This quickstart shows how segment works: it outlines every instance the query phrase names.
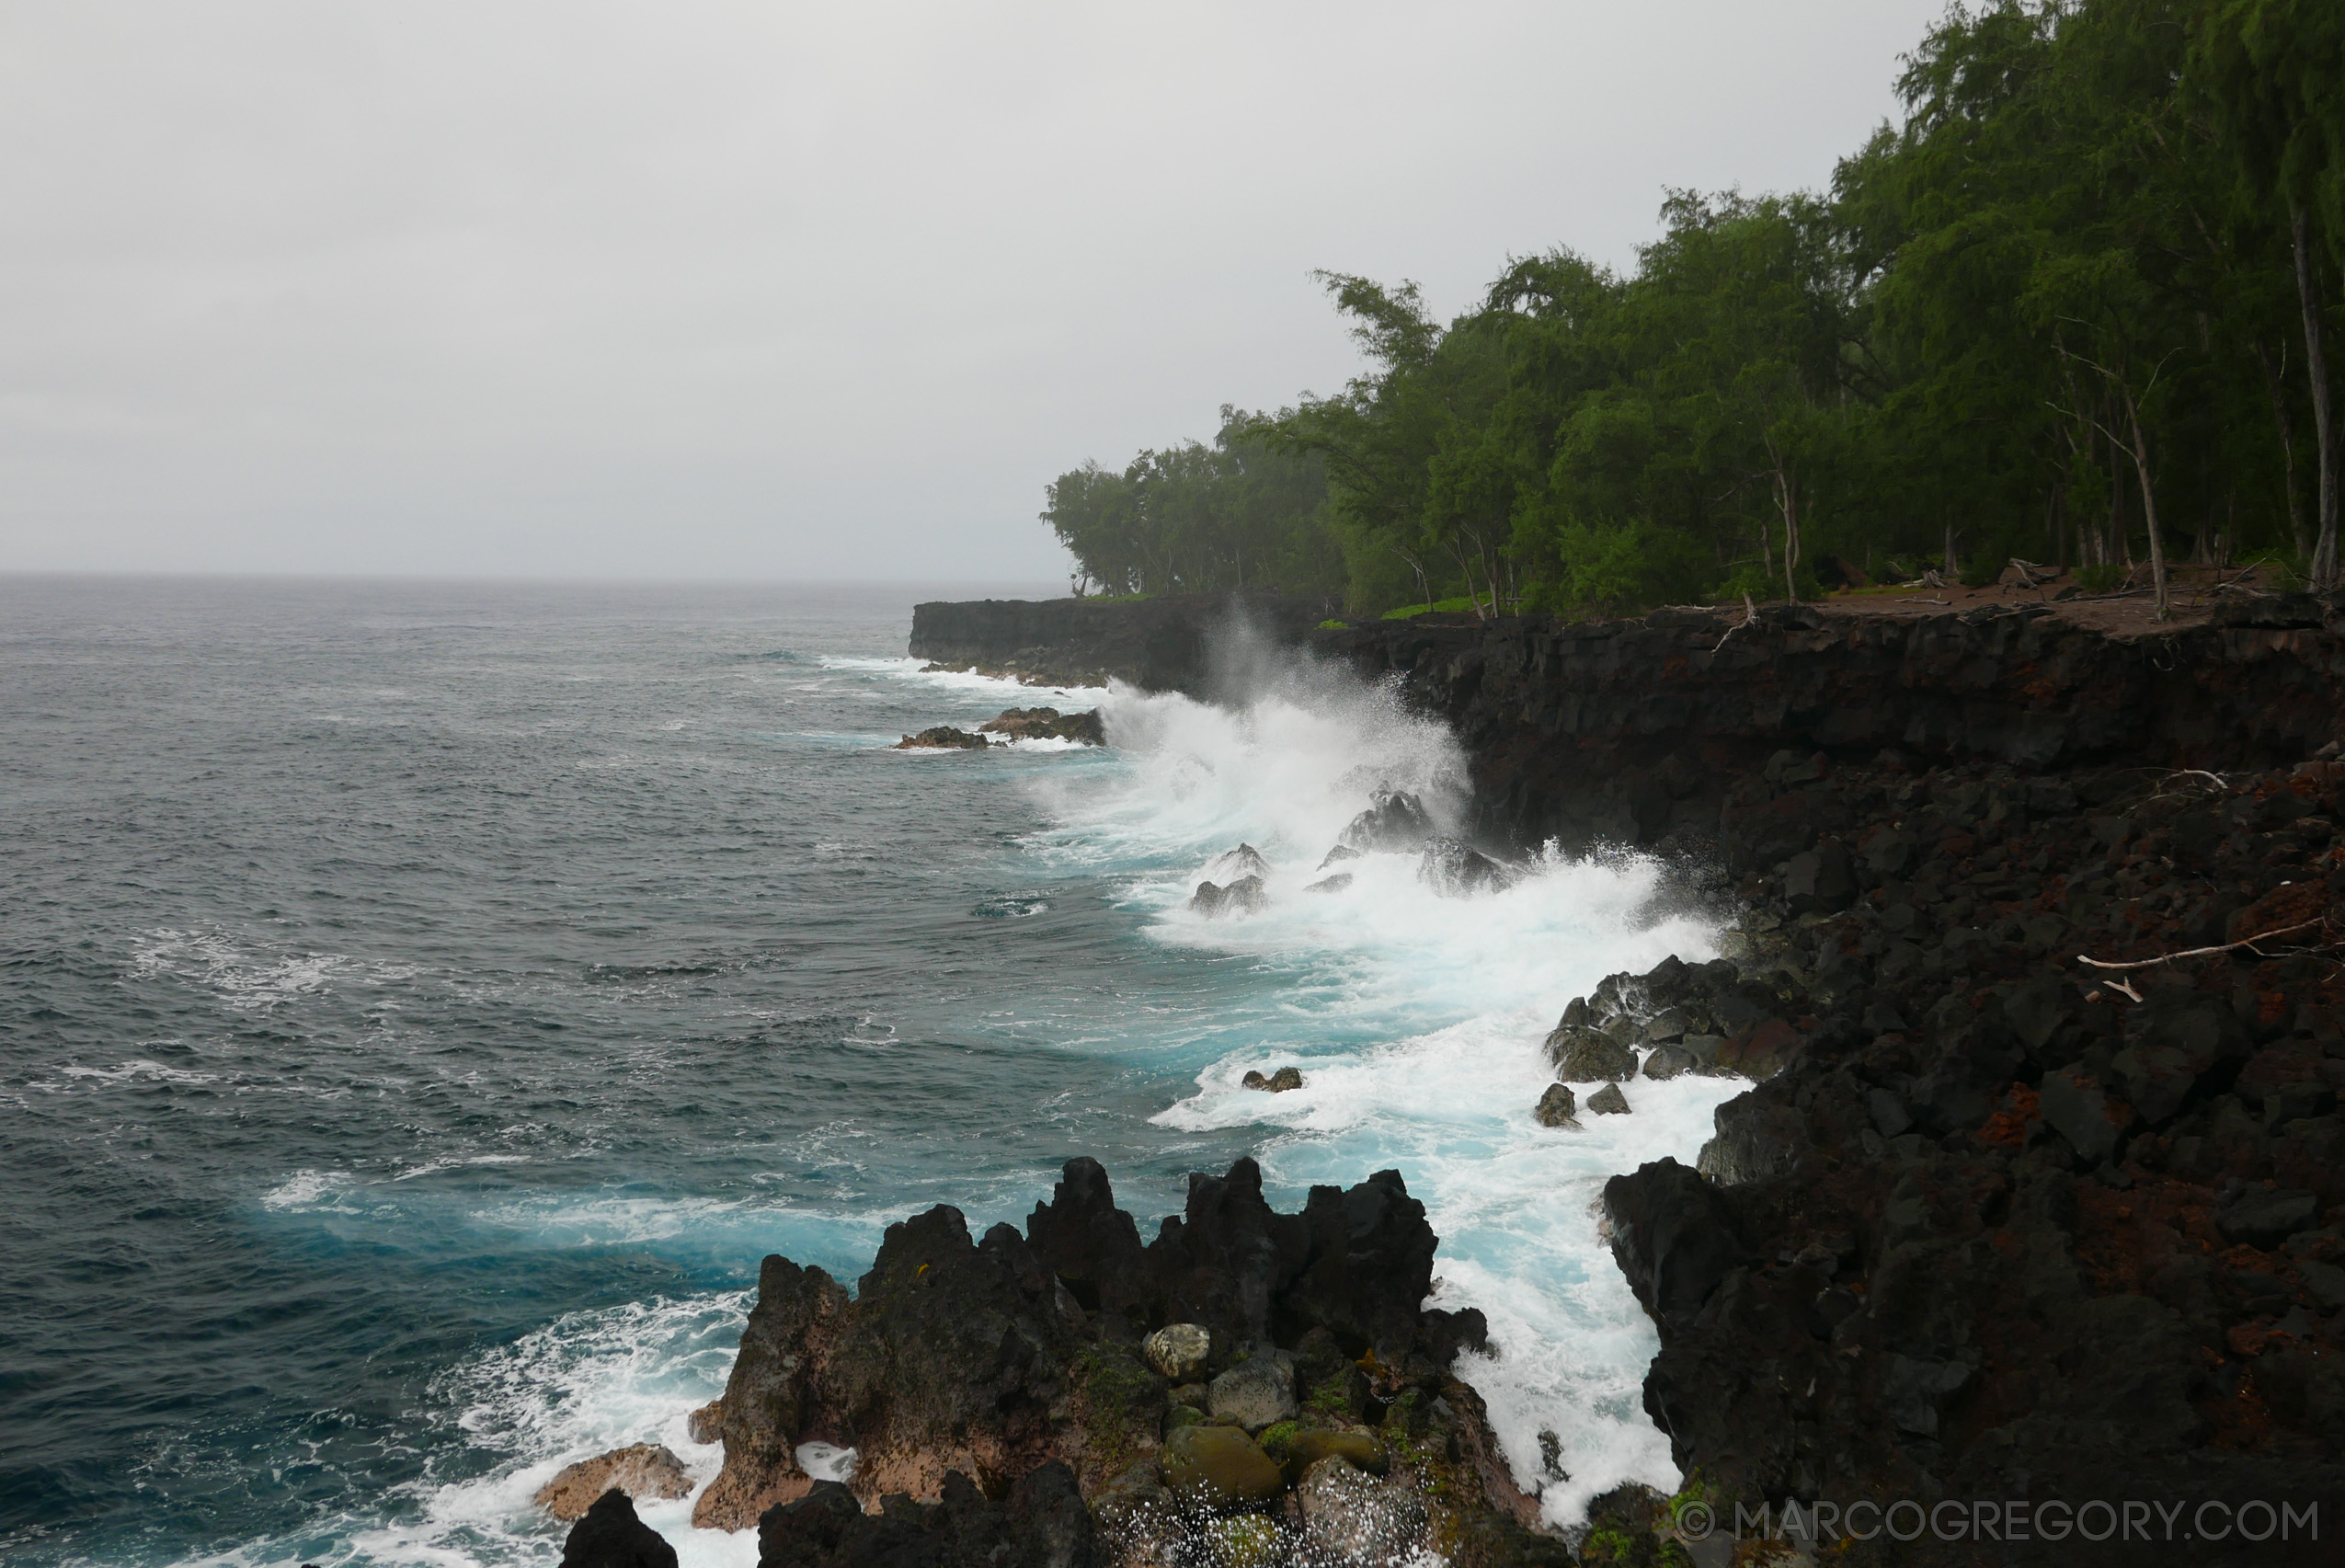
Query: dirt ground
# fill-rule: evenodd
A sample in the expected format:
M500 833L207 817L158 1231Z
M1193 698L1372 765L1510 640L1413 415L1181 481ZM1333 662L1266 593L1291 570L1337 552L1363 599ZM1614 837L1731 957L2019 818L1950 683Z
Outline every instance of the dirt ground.
M2093 595L2079 589L2072 573L2008 567L1999 582L1989 588L1874 586L1834 592L1813 606L1827 614L1918 616L1956 612L1991 604L2050 604L2062 619L2118 636L2149 635L2203 622L2219 596L2275 591L2262 567L2222 568L2179 565L2169 568L2169 617L2162 624L2157 618L2146 565L2136 567L2132 586L2117 592Z

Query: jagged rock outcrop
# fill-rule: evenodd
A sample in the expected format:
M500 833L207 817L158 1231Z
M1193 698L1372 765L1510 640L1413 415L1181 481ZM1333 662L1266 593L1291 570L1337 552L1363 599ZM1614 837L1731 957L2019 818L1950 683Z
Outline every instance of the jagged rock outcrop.
M1208 880L1200 883L1193 893L1189 907L1197 913L1211 918L1234 918L1261 912L1271 905L1263 877L1250 875L1241 877L1226 886Z
M1063 714L1055 707L1007 708L994 719L979 724L979 732L1004 741L1029 739L1059 739L1096 747L1105 746L1106 740L1102 716L1097 710Z
M932 727L915 734L906 734L893 749L901 750L986 750L992 744L983 736L965 731L950 726Z
M1378 788L1372 793L1370 806L1356 816L1339 835L1337 849L1351 853L1405 853L1418 849L1436 835L1436 830L1420 797L1410 792Z
M759 1521L760 1568L854 1568L883 1562L897 1568L1104 1568L1111 1558L1070 1471L1053 1461L1020 1478L999 1503L990 1500L966 1475L948 1472L934 1502L920 1502L899 1493L885 1498L877 1512L867 1512L848 1487L837 1482L818 1482L806 1496L771 1510Z
M534 1494L532 1501L560 1521L580 1519L604 1493L614 1489L633 1498L673 1499L689 1495L692 1480L679 1458L662 1445L637 1443L565 1467Z
M1698 1173L1664 1161L1611 1181L1605 1195L1616 1257L1661 1332L1645 1406L1715 1496L1757 1503L1823 1497L2270 1499L2345 1505L2345 990L2333 956L2345 934L2345 767L2328 761L2219 778L2123 768L2044 775L1823 761L1737 786L1744 818L1831 820L1848 840L1855 890L1841 908L1792 912L1782 864L1743 884L1750 907L1727 961L1614 978L1569 1014L1576 1027L1734 1028L1720 1056L1762 1082L1720 1108ZM1849 1546L1848 1562L1970 1562L1975 1542ZM2098 1561L2088 1542L2003 1542L1996 1562ZM2117 964L2219 947L2129 971L2092 968L2079 955ZM2272 1540L2246 1561L2317 1561ZM1753 862L1731 813L1724 853Z
M1480 1313L1424 1310L1437 1242L1398 1173L1385 1171L1351 1188L1314 1187L1299 1214L1274 1211L1250 1159L1219 1176L1193 1175L1187 1203L1145 1246L1095 1161L1074 1160L1022 1234L1002 1224L973 1242L958 1212L941 1207L891 1227L852 1300L823 1271L769 1257L722 1406L725 1469L696 1507L696 1523L732 1529L759 1521L764 1564L828 1564L899 1551L921 1562L1089 1563L1093 1506L1125 1533L1208 1528L1183 1509L1253 1503L1330 1460L1379 1474L1380 1517L1417 1521L1391 1561L1436 1545L1461 1563L1565 1562L1562 1544L1526 1528L1537 1516L1500 1460L1479 1398L1449 1370L1461 1349L1488 1345ZM851 1482L814 1482L794 1459L798 1446L817 1440L857 1450ZM1321 1476L1324 1522L1347 1482ZM1060 1522L1035 1537L1028 1527L1046 1516Z

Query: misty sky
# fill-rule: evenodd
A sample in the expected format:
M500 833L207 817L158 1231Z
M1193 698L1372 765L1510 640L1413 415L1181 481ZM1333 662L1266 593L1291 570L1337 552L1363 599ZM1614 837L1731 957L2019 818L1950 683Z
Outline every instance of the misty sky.
M1565 244L1620 267L1653 235L1664 186L1814 187L1893 108L1892 75L1942 0L1551 0L1547 4L768 4L0 0L0 567L788 578L1050 578L1065 560L1035 517L1046 481L1089 456L1120 466L1137 447L1210 435L1221 402L1270 407L1341 387L1356 362L1310 269L1420 280L1442 316L1467 306L1507 258Z

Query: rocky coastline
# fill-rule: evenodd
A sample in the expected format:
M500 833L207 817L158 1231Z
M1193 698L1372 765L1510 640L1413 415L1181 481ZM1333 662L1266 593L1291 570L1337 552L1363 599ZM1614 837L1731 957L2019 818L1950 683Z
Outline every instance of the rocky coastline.
M1604 626L1455 618L1323 626L1298 606L1254 634L1386 681L1460 735L1474 776L1474 837L1493 868L1538 842L1638 845L1686 869L1682 887L1734 913L1721 959L1614 977L1567 1009L1549 1044L1559 1082L1523 1113L1568 1135L1575 1116L1633 1111L1641 1082L1693 1070L1748 1077L1693 1168L1660 1161L1609 1183L1601 1223L1661 1342L1643 1397L1689 1481L1671 1500L1623 1488L1569 1541L1540 1532L1450 1360L1481 1333L1475 1318L1420 1311L1436 1242L1395 1174L1314 1193L1301 1216L1272 1213L1250 1163L1193 1182L1188 1208L1145 1247L1095 1164L1079 1160L1027 1225L974 1240L949 1208L894 1227L859 1292L772 1259L721 1412L726 1467L700 1501L704 1523L760 1524L768 1564L909 1553L923 1562L1247 1563L1342 1558L1699 1564L1758 1560L1726 1536L1738 1510L1771 1511L1770 1560L1896 1563L2327 1561L2345 1512L2345 979L2344 603L2267 595L2152 635L2111 635L2038 606L1934 616L1672 611ZM921 606L913 652L977 668L1210 692L1218 604ZM2317 1530L2191 1540L2170 1509L2317 1508ZM1229 1378L1275 1384L1317 1425L1253 1424L1216 1392ZM1190 1322L1205 1333L1207 1365L1184 1383L1150 1357L1150 1336ZM808 1475L795 1446L851 1440L863 1459L845 1483ZM1912 1537L1881 1529L1881 1509L1908 1502L1939 1523ZM1200 1443L1257 1491L1199 1481ZM2124 1528L2095 1537L2089 1503Z

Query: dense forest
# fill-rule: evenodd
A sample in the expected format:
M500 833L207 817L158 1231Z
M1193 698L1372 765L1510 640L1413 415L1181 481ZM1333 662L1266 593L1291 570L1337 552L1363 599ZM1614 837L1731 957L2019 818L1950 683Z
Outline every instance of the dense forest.
M1367 369L1342 392L1269 415L1225 409L1215 441L1144 452L1120 474L1088 464L1050 485L1044 518L1077 558L1080 590L1153 594L1255 586L1339 598L1355 612L1458 599L1480 614L1539 609L1579 617L1701 599L1809 597L1832 581L1938 569L1985 581L2013 558L2163 580L2168 562L2267 559L2323 588L2338 579L2339 427L2328 357L2345 261L2345 5L2336 0L2006 0L1950 12L1903 63L1902 117L1838 165L1828 191L1778 195L1670 193L1661 234L1625 277L1564 250L1509 263L1477 307L1443 326L1411 284L1321 275L1363 349Z

